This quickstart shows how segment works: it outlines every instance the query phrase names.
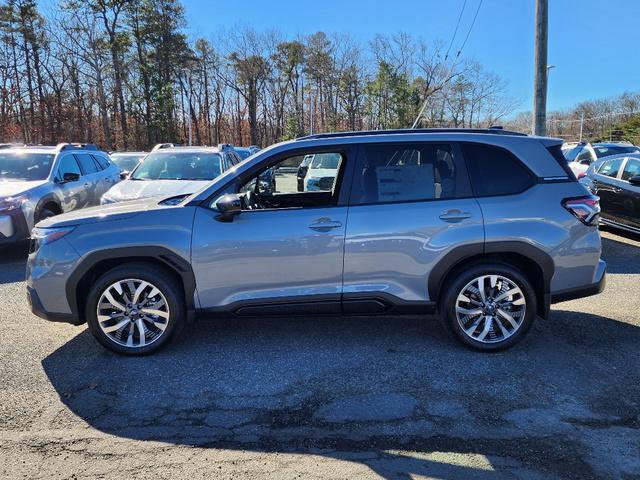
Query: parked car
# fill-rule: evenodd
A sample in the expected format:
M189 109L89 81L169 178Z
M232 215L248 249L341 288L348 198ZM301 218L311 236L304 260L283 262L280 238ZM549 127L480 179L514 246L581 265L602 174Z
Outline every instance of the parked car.
M240 158L230 145L222 145L215 147L178 147L171 144L162 144L150 153L138 164L127 178L116 185L103 195L101 201L102 205L123 201L159 196L170 196L187 195L193 193L209 183L213 179L225 171L241 162Z
M79 324L87 322L93 335L105 347L119 353L135 355L153 352L167 343L191 316L230 316L428 313L438 311L449 330L464 344L483 351L507 348L522 339L538 315L547 319L551 303L596 294L604 288L606 264L600 259L601 245L598 227L599 204L570 173L557 139L533 137L501 130L416 129L315 135L271 146L210 182L208 186L178 203L155 199L93 208L48 219L36 228L27 265L27 289L33 311L42 318ZM298 192L294 176L281 178L276 191L266 190L258 178L266 169L293 164L302 156L331 153L339 159L332 189Z
M309 165L313 159L314 155L305 155L302 161L299 165L297 171L296 178L297 176L297 189L299 192L303 192L305 188L304 187L304 182L308 169Z
M124 179L127 177L144 158L149 152L113 152L109 154L112 161L120 168L121 172L121 178Z
M640 153L637 154L618 155L602 159L594 164L586 171L586 176L580 180L593 194L600 197L601 213L600 222L606 225L640 234Z
M574 148L564 152L565 157L569 163L570 168L578 178L582 178L591 164L600 159L608 156L629 153L640 152L640 147L635 146L628 142L594 143L582 142L577 144Z
M239 155L242 160L244 160L255 153L261 150L260 149L259 147L254 145L255 146L243 147L234 147L235 152Z
M56 146L12 146L0 149L0 244L10 243L29 238L31 230L37 222L58 214L98 204L100 196L119 180L119 168L111 162L107 154L99 150L95 145L62 143Z
M341 157L338 153L319 153L314 155L307 169L303 184L304 184L304 191L331 190L333 187L340 163Z

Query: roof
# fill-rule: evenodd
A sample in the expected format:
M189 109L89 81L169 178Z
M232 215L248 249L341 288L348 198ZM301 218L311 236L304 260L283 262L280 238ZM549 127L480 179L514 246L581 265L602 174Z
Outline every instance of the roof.
M510 135L515 136L528 136L520 132L505 130L500 127L492 127L484 129L460 128L431 128L409 129L398 129L370 130L324 133L315 134L297 138L296 141L315 139L348 137L361 136L396 135L401 134L433 134L452 133L475 134Z

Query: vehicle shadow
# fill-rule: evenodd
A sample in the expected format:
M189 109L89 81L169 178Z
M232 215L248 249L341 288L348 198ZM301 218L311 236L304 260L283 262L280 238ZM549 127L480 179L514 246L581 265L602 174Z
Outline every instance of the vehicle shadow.
M86 330L44 359L41 365L66 408L56 421L66 424L80 420L107 434L138 440L156 440L175 444L272 452L301 452L363 463L384 478L408 478L412 475L457 479L497 477L495 471L538 471L554 476L598 477L587 460L592 453L592 438L615 446L619 440L607 427L637 429L640 412L640 357L636 354L640 336L640 328L604 317L568 311L554 311L550 321L539 321L524 342L509 351L490 354L468 351L449 339L435 321L416 318L367 317L205 320L189 326L187 334L158 354L140 358L122 357L103 351ZM463 466L458 459L466 454L483 458L489 468Z
M28 242L21 242L16 244L6 245L0 247L0 284L20 282L25 280L26 261L28 253Z
M602 257L607 263L607 272L619 274L635 274L640 273L640 235L635 235L630 233L623 235L618 232L607 231L607 235L602 237Z

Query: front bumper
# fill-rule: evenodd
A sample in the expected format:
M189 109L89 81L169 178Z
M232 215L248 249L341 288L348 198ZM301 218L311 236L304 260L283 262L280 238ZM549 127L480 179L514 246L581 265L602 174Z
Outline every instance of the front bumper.
M606 284L606 263L602 260L600 260L598 265L593 283L587 285L551 293L551 303L557 303L594 295L601 293L604 289Z
M30 231L22 209L17 208L10 210L4 210L0 211L0 245L12 243L27 239L30 235Z
M27 297L32 313L39 317L49 321L68 323L75 325L81 325L83 322L78 315L72 314L49 312L45 310L39 297L34 289L28 286L27 287Z

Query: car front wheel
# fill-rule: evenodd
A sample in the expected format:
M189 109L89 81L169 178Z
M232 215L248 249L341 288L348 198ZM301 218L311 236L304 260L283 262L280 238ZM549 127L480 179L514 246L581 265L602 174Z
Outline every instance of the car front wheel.
M92 287L87 300L86 315L89 328L93 335L104 347L117 353L128 355L142 355L152 353L164 346L176 332L184 321L184 303L179 286L175 280L162 269L147 264L133 264L128 266L117 267L103 274Z
M459 272L446 288L446 293L441 306L441 311L446 325L457 338L465 344L475 349L486 351L494 351L508 348L522 339L534 321L537 309L535 292L529 280L518 270L507 265L493 264L475 266L465 271Z

